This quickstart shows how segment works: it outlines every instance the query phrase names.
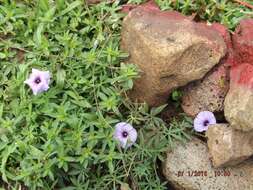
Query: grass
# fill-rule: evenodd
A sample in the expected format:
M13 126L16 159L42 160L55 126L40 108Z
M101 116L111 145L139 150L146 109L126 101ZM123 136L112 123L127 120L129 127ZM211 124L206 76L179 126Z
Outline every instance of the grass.
M174 140L185 140L190 138L187 129L192 128L191 120L183 115L178 121L173 119L170 124L165 123L159 116L164 106L150 109L147 105L131 103L124 95L133 85L133 81L138 75L138 69L134 65L122 63L127 56L126 52L121 52L119 47L121 24L124 15L119 12L121 2L117 1L110 3L103 2L97 5L89 6L83 1L75 0L38 0L34 1L30 0L17 1L0 0L0 146L0 171L2 178L2 187L8 189L19 189L23 187L30 189L60 189L65 190L80 189L119 189L121 185L129 184L134 189L166 189L166 185L160 178L158 161L164 159L164 153L168 147L172 147ZM115 124L121 121L126 121L132 124L138 131L138 139L134 147L127 150L120 149L112 137ZM52 81L47 92L35 96L24 82L33 68L44 70L49 70L52 75ZM216 17L212 11L217 9L210 7L212 13L198 13L200 17L211 21L215 20L220 22L228 20L228 27L233 28L240 18L253 12L240 6L235 10L231 8L232 15L238 14L238 17L229 17L227 9ZM176 5L169 1L159 1L158 2L162 9L175 9L190 14L198 9L199 4L195 5L189 1L177 1ZM218 4L213 1L196 1L202 2L206 5L213 5L217 8Z

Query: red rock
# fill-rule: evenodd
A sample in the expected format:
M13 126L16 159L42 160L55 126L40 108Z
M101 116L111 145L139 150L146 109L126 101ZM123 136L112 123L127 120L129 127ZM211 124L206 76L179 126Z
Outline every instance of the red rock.
M136 6L138 5L129 4L123 5L121 11L125 13L129 13L130 12L136 8L140 8L145 12L152 14L154 14L154 16L156 16L158 15L163 19L162 17L166 17L176 19L190 19L189 17L185 16L180 13L176 11L161 11L157 4L154 1L154 0L147 1L149 2Z
M228 48L232 48L232 43L230 34L228 30L224 25L217 23L212 23L210 26L211 28L219 32L222 37L223 37L226 44Z
M134 9L138 7L142 7L146 9L147 10L156 11L160 11L160 9L156 3L155 4L154 0L151 0L146 3L139 5L129 4L123 5L121 11L125 13L128 13Z
M233 48L232 39L230 33L227 28L223 25L218 23L213 23L210 27L215 30L219 32L222 36L226 44L227 48L227 54L225 59L223 59L225 66L231 66L239 64L236 62L238 62L235 56L235 53Z
M245 131L249 131L253 130L253 119L252 114L253 116L253 65L246 63L244 64L240 64L231 68L230 75L230 88L228 93L225 99L224 108L224 113L227 120L234 129L242 130Z
M235 33L232 38L233 40L233 45L237 56L237 61L238 59L239 63L248 63L253 64L253 19L243 19L240 23L238 27L236 29Z
M126 5L122 5L121 12L126 13L128 13L132 10L137 7L137 5L129 4L124 4Z
M155 11L156 9L156 11L160 11L160 9L158 5L156 4L154 0L152 0L148 1L148 2L141 5L139 6L145 7L147 9Z
M232 67L230 73L230 78L231 82L247 87L252 89L253 87L253 65L249 64L245 63L247 64L242 64ZM230 87L235 87L236 89L236 85L234 85Z

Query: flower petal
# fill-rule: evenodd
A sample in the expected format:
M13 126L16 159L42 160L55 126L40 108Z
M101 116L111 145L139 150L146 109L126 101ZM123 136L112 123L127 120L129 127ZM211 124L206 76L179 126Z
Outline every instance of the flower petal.
M49 71L42 71L33 68L32 71L32 72L27 80L24 81L24 83L29 85L29 86L32 90L34 95L36 95L40 93L48 90L49 89L50 75ZM38 77L40 80L39 84L38 82L37 84L35 81Z
M115 130L113 136L113 138L119 142L121 147L123 148L127 148L133 145L137 139L137 131L129 124L125 122L121 122L117 124L116 123ZM128 134L128 136L124 137L123 134L123 132L127 132Z
M194 122L194 127L195 131L200 132L206 131L210 125L215 124L216 124L216 119L213 113L209 111L203 111L201 112L195 117ZM208 121L208 125L205 124L206 121Z

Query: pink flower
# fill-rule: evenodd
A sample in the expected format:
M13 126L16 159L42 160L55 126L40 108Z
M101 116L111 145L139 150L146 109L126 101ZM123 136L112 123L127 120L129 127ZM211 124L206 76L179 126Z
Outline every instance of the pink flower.
M24 83L29 85L29 86L32 90L34 95L36 95L40 93L48 90L49 89L50 75L49 71L41 71L36 69L32 69L32 72L27 80L24 81Z
M216 124L216 119L213 113L209 111L203 111L199 113L194 120L194 129L198 132L202 132L207 130L209 126L209 125Z
M130 124L123 122L119 122L121 123L116 124L114 134L113 136L115 140L117 140L122 148L127 148L133 145L137 139L137 131Z

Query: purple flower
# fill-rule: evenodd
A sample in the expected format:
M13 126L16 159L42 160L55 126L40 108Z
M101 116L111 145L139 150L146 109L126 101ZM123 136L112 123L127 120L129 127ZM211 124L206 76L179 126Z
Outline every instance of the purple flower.
M50 75L49 71L41 71L36 69L32 69L32 72L27 80L24 81L24 83L29 85L29 86L32 90L34 95L36 95L44 91L47 91L49 89Z
M209 125L216 124L216 119L213 113L209 111L203 111L199 113L194 120L194 129L198 132L202 132L207 130Z
M116 124L114 134L113 136L115 140L117 140L122 148L127 148L133 145L135 142L137 138L137 132L130 124L123 122L119 122L121 123Z

